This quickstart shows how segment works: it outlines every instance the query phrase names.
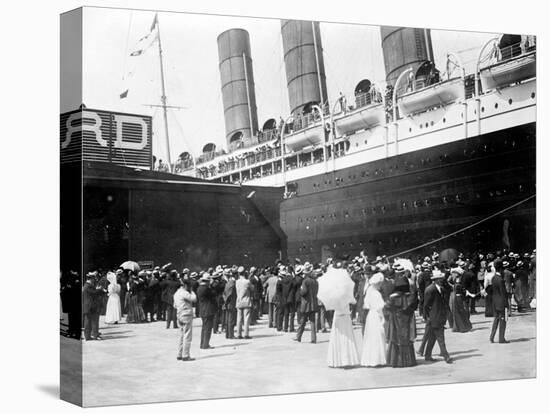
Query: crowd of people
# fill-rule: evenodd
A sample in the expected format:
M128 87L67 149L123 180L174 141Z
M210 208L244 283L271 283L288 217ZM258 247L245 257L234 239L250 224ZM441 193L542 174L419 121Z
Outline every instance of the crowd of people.
M522 312L536 306L536 251L521 255L513 252L499 251L465 257L462 253L451 259L440 260L437 253L412 261L408 259L392 259L380 256L371 260L362 252L354 258L345 256L336 260L328 259L325 263L277 262L274 266L250 267L221 265L198 272L183 269L181 273L167 265L150 271L122 268L107 272L93 271L86 274L84 286L80 286L80 277L75 271L62 275L61 286L62 305L69 318L67 336L80 339L82 322L84 340L101 340L98 317L105 314L105 323L117 324L125 317L126 323L147 323L164 320L166 329L180 329L177 360L190 361L193 318L201 317L200 349L211 349L210 341L213 334L224 334L227 339L252 339L250 326L257 324L260 318L267 317L267 327L280 332L295 333L293 340L301 342L309 321L310 342L317 343L317 332L330 332L328 366L335 367L359 365L403 367L415 365L417 355L433 362L432 351L436 341L446 362L452 363L445 341L444 330L447 325L454 332L467 333L473 328L469 316L475 312L478 302L483 299L485 316L494 318L489 340L494 343L498 330L498 343L506 343L506 324L513 311ZM337 280L330 286L333 290L345 285L350 288L333 304L319 288L330 279ZM415 353L414 344L417 333L416 310L426 323L419 349ZM361 346L355 344L352 323L360 325L363 338Z

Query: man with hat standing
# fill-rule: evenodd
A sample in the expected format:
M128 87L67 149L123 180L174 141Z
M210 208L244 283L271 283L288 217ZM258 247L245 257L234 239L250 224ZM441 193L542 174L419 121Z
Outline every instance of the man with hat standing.
M417 278L417 282L419 301L419 314L422 318L424 315L424 295L426 288L431 282L430 280L431 276L431 266L429 262L424 261L421 266L421 271Z
M264 284L264 290L266 293L266 300L268 303L268 325L270 328L275 327L276 323L275 318L276 320L276 301L275 303L278 279L277 275L273 272L269 277Z
M300 289L301 299L301 307L300 305L301 318L297 332L296 341L300 342L308 320L310 321L311 333L311 343L316 343L316 335L315 316L318 310L318 301L317 297L318 289L318 283L316 279L319 274L320 276L321 270L304 271L304 280Z
M289 330L289 321L291 331L294 331L294 320L295 314L294 303L295 293L293 283L293 278L291 274L287 272L287 274L282 277L281 284L281 290L282 296L281 300L283 309L283 330L287 333ZM295 268L295 274L301 274L303 269L302 265L297 265Z
M169 329L171 322L174 329L178 329L177 320L177 314L175 309L173 305L173 297L175 293L180 287L180 283L177 279L177 270L173 270L169 273L168 277L159 284L162 292L161 294L161 298L165 306L166 312L166 329Z
M84 318L84 334L85 340L101 340L99 332L99 318L101 303L101 299L103 292L99 287L96 287L96 272L88 272L86 275L86 280L82 292L82 311Z
M204 272L199 282L199 286L197 292L197 296L199 303L199 308L200 316L202 320L201 335L200 349L213 349L210 345L210 340L212 333L214 317L217 311L217 298L216 291L211 286L211 277L209 273Z
M242 333L244 324L244 339L250 339L249 333L250 317L250 312L252 304L251 293L251 287L243 266L240 266L237 271L239 277L236 284L237 329L238 339L243 339Z
M217 304L217 311L214 317L213 326L213 333L217 334L222 332L224 328L223 317L223 294L225 286L225 282L222 277L223 271L221 266L218 266L212 275L212 282L211 287L215 290L216 294Z
M197 293L199 285L199 276L197 272L192 272L190 273L191 285L191 290L197 295ZM195 303L195 317L199 318L199 300L198 296L197 296L197 300Z
M491 281L492 291L492 302L494 318L490 336L490 342L493 344L497 329L499 329L499 343L509 343L505 338L506 322L506 312L509 305L505 283L501 275L502 271L502 262L500 259L496 259L493 263L495 273Z
M431 279L434 282L426 288L424 299L424 313L426 320L426 331L427 337L425 355L425 361L435 361L432 357L432 351L436 341L437 341L444 359L448 363L453 363L446 348L444 333L444 328L447 318L448 305L445 300L443 288L444 274L437 269L433 271Z
M234 329L236 322L236 316L237 312L236 307L236 300L237 296L235 279L230 269L224 270L224 274L227 279L224 289L223 298L224 302L225 314L225 335L227 339L234 339Z
M250 283L251 291L251 306L250 325L256 325L257 321L260 317L261 310L260 306L261 306L260 300L262 295L262 284L258 276L256 267L252 266L248 272L248 279Z
M313 267L309 262L305 262L301 270L301 271L295 273L292 283L292 291L294 295L294 307L296 314L297 323L300 323L301 319L301 313L300 309L301 303L301 296L300 292L301 286L303 282L303 276L306 272L310 274L313 269ZM290 332L294 332L294 326L292 323L290 330Z
M180 335L178 345L177 360L186 361L191 361L194 359L190 357L190 350L192 338L193 308L193 304L196 300L196 295L191 291L190 279L181 279L181 287L176 292L173 299L175 308L177 312L177 318L180 329Z

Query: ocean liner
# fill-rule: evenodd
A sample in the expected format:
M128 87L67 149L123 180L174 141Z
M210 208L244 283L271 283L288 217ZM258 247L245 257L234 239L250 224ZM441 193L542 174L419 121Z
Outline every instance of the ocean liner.
M353 98L342 96L335 102L328 102L320 27L318 22L288 20L280 22L291 116L267 121L260 130L258 124L249 34L243 29L230 29L217 37L228 152L218 151L213 144L205 145L201 156L196 159L185 153L176 167L178 173L223 183L239 183L254 186L284 187L284 197L280 205L280 225L286 237L287 256L317 262L331 256L363 250L369 255L422 254L449 247L472 251L491 248L526 249L535 247L536 217L536 42L533 36L503 35L480 46L475 72L466 74L458 55L449 52L445 71L435 67L430 30L399 27L380 27L386 77L386 85L374 85L367 79L358 80Z

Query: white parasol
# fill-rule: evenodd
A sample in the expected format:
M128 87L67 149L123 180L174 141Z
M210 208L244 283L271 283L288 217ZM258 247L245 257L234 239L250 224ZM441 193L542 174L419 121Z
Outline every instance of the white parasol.
M353 295L354 283L349 276L347 271L343 269L329 268L326 274L318 279L319 288L318 291L318 298L324 305L327 310L333 310L343 308L351 303L356 303Z
M415 271L414 266L411 260L407 259L398 258L393 262L400 264L404 269L409 271L412 273L416 272Z

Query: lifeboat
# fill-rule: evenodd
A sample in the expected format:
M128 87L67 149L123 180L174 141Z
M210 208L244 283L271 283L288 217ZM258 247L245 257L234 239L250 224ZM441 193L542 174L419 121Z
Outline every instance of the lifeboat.
M481 82L483 90L488 90L506 86L524 80L532 78L536 76L536 52L534 51L524 55L501 62L495 64L484 68L480 71Z
M324 137L324 129L320 121L318 123L289 135L284 135L284 143L287 148L292 151L295 152L309 146L313 146L322 145Z
M401 95L398 99L398 106L401 114L404 116L425 111L436 106L442 106L450 104L465 97L465 90L462 78L454 78L441 82Z
M364 107L343 115L334 121L337 135L346 135L362 129L369 129L375 126L385 123L385 110L382 104L378 103Z

